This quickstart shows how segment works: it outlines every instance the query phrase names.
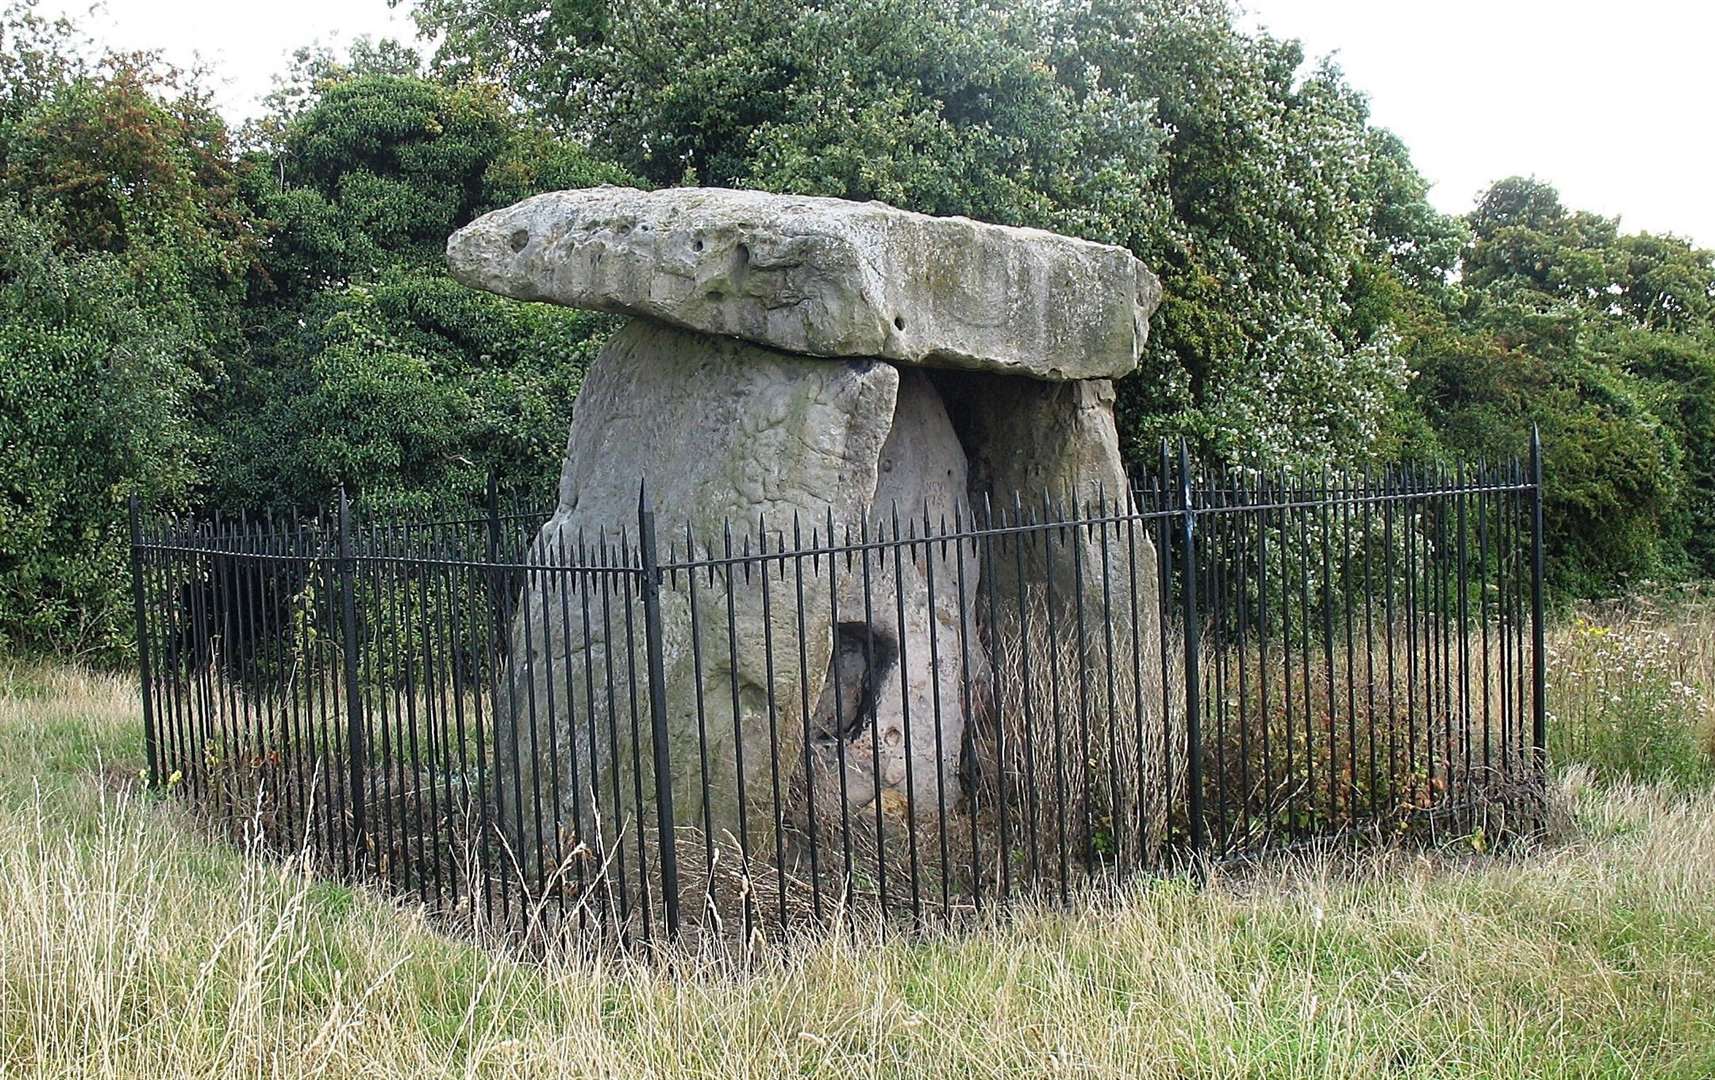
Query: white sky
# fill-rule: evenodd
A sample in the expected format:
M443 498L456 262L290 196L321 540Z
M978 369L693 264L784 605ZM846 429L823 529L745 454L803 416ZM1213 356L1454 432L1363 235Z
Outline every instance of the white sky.
M1371 97L1373 119L1402 137L1420 171L1435 184L1430 197L1444 211L1463 213L1492 181L1512 174L1535 175L1556 185L1568 206L1621 216L1624 229L1676 233L1715 248L1715 4L1707 0L1306 0L1244 0L1252 25L1263 25L1277 36L1299 38L1313 56L1333 53L1352 84Z
M1303 40L1313 57L1333 53L1353 84L1371 96L1375 120L1402 136L1420 170L1435 184L1432 199L1449 213L1466 211L1489 182L1510 174L1534 174L1557 185L1568 205L1622 217L1625 228L1676 232L1715 247L1715 4L1706 0L1317 0L1243 0L1249 24ZM199 55L220 75L219 105L234 120L250 115L293 49L313 41L339 45L363 34L411 38L410 19L381 0L109 0L103 13L79 21L103 43L121 48L159 48L181 64ZM83 13L86 0L44 0L43 9Z

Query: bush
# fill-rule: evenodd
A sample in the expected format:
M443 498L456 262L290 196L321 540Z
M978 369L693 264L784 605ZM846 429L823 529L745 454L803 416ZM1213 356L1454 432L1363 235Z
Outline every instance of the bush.
M0 484L0 646L112 658L124 651L130 636L129 583L123 548L126 498L134 492L163 507L182 504L201 471L203 454L189 403L201 380L185 362L180 328L164 319L118 255L57 251L46 228L8 203L0 202L0 444L5 447Z

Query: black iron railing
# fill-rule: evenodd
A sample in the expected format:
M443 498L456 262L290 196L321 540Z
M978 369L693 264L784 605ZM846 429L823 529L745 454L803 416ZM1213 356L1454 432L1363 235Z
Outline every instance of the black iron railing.
M878 519L730 522L660 528L644 492L633 520L579 529L551 512L501 512L425 524L365 520L344 502L322 520L147 520L133 508L133 568L150 777L237 832L471 918L628 944L692 934L754 937L872 916L943 920L1026 896L1060 899L1138 872L1254 853L1334 832L1514 830L1535 822L1544 763L1540 455L1527 464L1328 478L1192 468L1181 455L1125 491L891 509Z

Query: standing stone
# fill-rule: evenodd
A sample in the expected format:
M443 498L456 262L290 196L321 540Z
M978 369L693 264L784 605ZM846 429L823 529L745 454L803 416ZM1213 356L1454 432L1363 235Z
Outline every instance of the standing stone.
M808 360L642 321L625 326L592 363L575 407L557 511L540 532L516 623L507 683L499 695L509 714L497 718L500 763L496 798L502 825L528 865L555 865L581 842L601 851L649 826L654 797L641 616L634 577L611 573L575 573L555 568L604 562L632 565L640 481L646 481L655 504L676 512L660 524L663 558L672 544L683 558L686 515L696 558L721 555L730 528L734 550L778 549L798 521L856 529L873 500L883 445L891 429L899 372L883 362ZM803 727L796 703L819 696L828 661L825 643L807 673L796 664L799 627L812 645L833 639L826 592L805 594L802 610L777 565L766 619L756 569L732 573L732 635L728 637L727 568L702 569L696 585L701 658L691 650L691 574L681 573L664 582L661 596L673 789L679 824L701 827L702 783L699 733L706 733L712 827L718 834L738 831L738 789L746 787L752 838L768 838L776 826L770 760L799 761ZM549 833L555 806L563 823L578 822L576 837ZM633 686L643 717L634 729Z
M707 333L735 336L789 352L812 355L874 357L905 364L1017 374L1053 381L1119 377L1134 371L1160 291L1158 280L1126 249L1037 230L920 215L881 204L712 188L682 188L645 192L616 186L541 194L480 218L451 237L447 256L454 277L470 286L516 298L639 316Z
M927 535L951 527L955 506L964 500L969 477L965 455L935 386L923 372L902 372L892 427L880 453L879 473L867 538L878 546L861 561L837 574L838 615L833 666L816 709L818 814L836 806L840 764L844 762L844 798L854 807L863 807L879 796L893 817L915 816L920 827L937 821L942 807L958 806L958 771L966 724L966 679L973 671L980 677L986 663L974 619L980 568L967 545L929 544Z
M1028 379L943 375L943 391L951 401L970 460L971 498L992 507L996 516L1015 514L1017 506L1040 519L1084 514L1103 518L1130 507L1128 482L1118 442L1112 383L1105 379L1053 384ZM1071 585L1082 576L1091 617L1101 617L1102 530L1084 530L1075 542L1052 547L1053 571L1069 609L1074 603ZM1016 567L998 566L996 588L1004 595L1014 595L1021 586ZM1039 563L1026 568L1031 579L1047 580L1048 570ZM1116 543L1125 542L1110 531L1108 557L1111 568ZM1109 599L1110 609L1130 598Z
M1155 742L1163 715L1157 562L1151 523L1126 516L1133 508L1117 437L1112 384L1105 380L1052 384L1034 380L948 373L937 376L969 456L971 500L992 510L995 524L1012 527L1011 556L993 559L978 612L999 669L989 724L977 738L974 754L993 803L1001 775L1022 791L1037 783L1053 793L1051 799L1014 799L1014 812L1039 818L1019 825L1044 836L1064 827L1058 806L1110 836L1127 835L1142 816L1137 778L1147 773L1146 790L1156 790L1165 749ZM1029 729L1029 738L998 739L996 724ZM1082 525L1062 529L1046 523L1082 519Z

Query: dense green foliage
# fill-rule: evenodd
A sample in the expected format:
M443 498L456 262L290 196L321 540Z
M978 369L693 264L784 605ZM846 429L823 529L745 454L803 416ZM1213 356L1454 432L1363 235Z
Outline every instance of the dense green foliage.
M1330 68L1304 72L1298 45L1237 33L1225 2L1154 3L1102 0L1070 5L978 0L742 0L713 6L699 0L422 0L419 24L443 37L439 63L446 72L491 71L553 122L588 133L598 149L657 184L704 183L888 201L910 209L1046 228L1132 247L1167 283L1141 375L1122 385L1131 449L1148 454L1162 434L1191 434L1219 453L1301 461L1376 452L1407 380L1390 309L1400 289L1436 281L1457 259L1459 230L1424 203L1425 186L1390 135L1368 127L1364 101Z
M1565 592L1601 596L1640 579L1715 575L1715 443L1715 254L1671 237L1621 233L1615 220L1565 210L1551 187L1514 177L1495 184L1470 216L1471 240L1464 254L1457 307L1418 340L1414 358L1420 371L1413 397L1439 448L1456 456L1493 458L1522 451L1530 422L1540 422L1545 446L1547 517L1556 583Z
M570 310L511 303L455 285L440 264L447 235L478 214L542 188L624 181L627 177L511 114L491 87L451 86L393 72L337 70L309 76L321 86L302 95L306 104L247 158L247 195L263 234L249 309L250 349L232 378L217 388L221 466L209 478L214 499L236 505L307 508L325 505L342 484L374 505L398 507L472 500L480 493L492 468L509 488L541 484L562 450L571 398L605 320Z
M123 504L133 492L160 506L317 510L344 488L368 504L405 509L473 499L493 469L507 488L547 492L580 376L611 320L472 293L453 284L440 264L445 236L473 216L537 191L598 183L721 184L884 200L913 209L1043 227L1128 246L1164 279L1142 372L1119 386L1127 452L1146 461L1161 437L1188 436L1206 453L1269 465L1437 461L1521 453L1533 421L1544 430L1554 583L1568 593L1608 593L1637 578L1715 575L1715 256L1671 237L1625 234L1614 221L1565 209L1546 184L1504 180L1463 220L1436 213L1402 143L1369 123L1366 101L1332 66L1307 66L1298 44L1240 31L1224 0L631 0L415 0L414 15L439 44L429 65L404 45L359 43L346 58L304 50L253 124L231 133L195 83L148 56L95 56L74 31L16 0L0 14L0 320L0 636L16 646L124 647Z

